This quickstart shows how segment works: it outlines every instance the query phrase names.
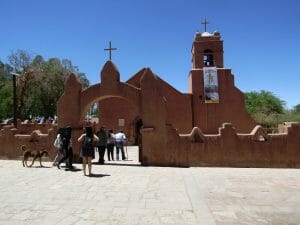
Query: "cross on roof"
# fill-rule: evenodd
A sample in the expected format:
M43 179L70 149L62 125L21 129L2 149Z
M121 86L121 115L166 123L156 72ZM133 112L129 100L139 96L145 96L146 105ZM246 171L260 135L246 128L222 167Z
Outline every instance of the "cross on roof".
M207 24L209 24L209 23L206 19L206 17L203 23L202 21L201 24L204 24L205 31L204 29L205 33L206 31Z
M112 48L111 45L111 41L109 41L109 48L106 48L103 50L108 51L109 51L109 59L111 60L112 59L111 54L111 53L113 50L117 50L117 48Z

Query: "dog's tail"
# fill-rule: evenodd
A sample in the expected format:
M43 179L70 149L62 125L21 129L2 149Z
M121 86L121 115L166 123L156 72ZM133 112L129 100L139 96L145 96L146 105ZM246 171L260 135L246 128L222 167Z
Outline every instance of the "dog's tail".
M22 151L25 151L26 149L26 145L22 145L21 148Z

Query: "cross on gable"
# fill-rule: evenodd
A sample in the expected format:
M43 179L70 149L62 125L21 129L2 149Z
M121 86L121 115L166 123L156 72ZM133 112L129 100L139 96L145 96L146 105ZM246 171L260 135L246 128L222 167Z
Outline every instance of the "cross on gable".
M106 48L103 50L108 51L109 51L109 57L110 61L112 58L112 54L111 54L113 50L117 50L117 48L112 48L111 45L111 41L109 41L109 48Z
M204 24L204 29L205 27L204 31L206 32L207 24L209 24L209 23L206 19L206 17L203 23L202 21L201 24Z

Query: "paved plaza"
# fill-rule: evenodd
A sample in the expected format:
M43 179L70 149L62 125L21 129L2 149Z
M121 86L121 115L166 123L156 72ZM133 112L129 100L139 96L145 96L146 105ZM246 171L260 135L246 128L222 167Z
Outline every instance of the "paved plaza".
M300 169L225 168L203 168L141 167L137 161L137 147L128 147L129 161L116 161L103 165L94 164L92 170L95 175L91 177L83 176L80 164L75 164L76 170L72 171L59 170L49 162L44 162L45 168L41 168L36 165L31 168L24 168L19 160L0 160L0 224L47 224L51 225L60 224L72 224L76 225L91 224L116 225L242 225L293 225L300 224Z

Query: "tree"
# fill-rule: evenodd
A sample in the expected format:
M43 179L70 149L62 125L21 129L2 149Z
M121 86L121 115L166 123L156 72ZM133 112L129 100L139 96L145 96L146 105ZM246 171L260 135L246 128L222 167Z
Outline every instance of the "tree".
M78 67L74 66L70 60L66 59L61 60L57 58L51 58L46 60L40 55L33 56L24 50L18 50L17 52L13 52L8 58L10 64L5 64L0 61L0 95L1 99L0 106L0 119L11 117L13 113L12 78L11 72L13 71L21 75L17 77L17 117L23 119L31 117L42 116L46 118L56 115L56 111L57 103L64 90L64 83L69 74L72 73L76 74L84 88L89 86L89 82L84 73L79 71Z
M8 64L4 64L1 60L0 62L0 100L1 98L0 105L0 121L6 118L10 118L13 113L13 109L12 84L12 77L10 74L12 71L12 66L11 68Z
M279 115L284 113L284 110L285 102L281 100L272 93L267 91L261 90L263 91L258 92L254 91L245 93L245 103L246 109L254 118L257 122L263 125L268 127L277 125L279 121Z
M41 107L40 111L45 118L56 115L56 104L59 98L63 94L64 82L65 78L67 75L67 71L63 68L59 59L55 58L52 58L42 64L41 68L38 72L33 86L36 87L32 90L36 93L32 96L40 96L34 99L33 104L37 104Z
M62 59L61 63L65 70L68 71L68 74L72 73L76 74L77 77L81 83L83 88L86 88L90 86L89 80L86 78L86 74L79 71L78 67L73 65L71 61L67 59Z
M89 85L89 81L86 79L85 74L78 71L78 68L73 66L71 61L66 59L61 60L57 58L51 58L45 62L41 56L37 56L33 61L33 68L35 71L35 78L31 86L31 93L30 104L29 102L31 112L35 115L39 112L46 118L50 116L54 116L56 113L56 106L58 101L64 90L64 83L69 74L78 72L78 73L77 77L81 80L83 85Z
M294 112L297 114L300 114L300 104L297 104L294 108Z
M34 71L33 71L31 66L32 60L32 56L27 52L23 50L19 50L15 53L13 53L8 57L10 65L12 66L14 72L15 72L20 75L17 78L17 107L16 111L17 115L17 118L23 119L27 117L28 115L26 114L27 102L29 95L29 93L31 82L34 78Z
M284 108L285 102L281 100L272 93L267 91L261 90L263 91L258 92L254 91L245 93L245 102L247 111L251 114L257 113L258 112L262 112L268 115L276 113L278 114L282 114L284 112Z

